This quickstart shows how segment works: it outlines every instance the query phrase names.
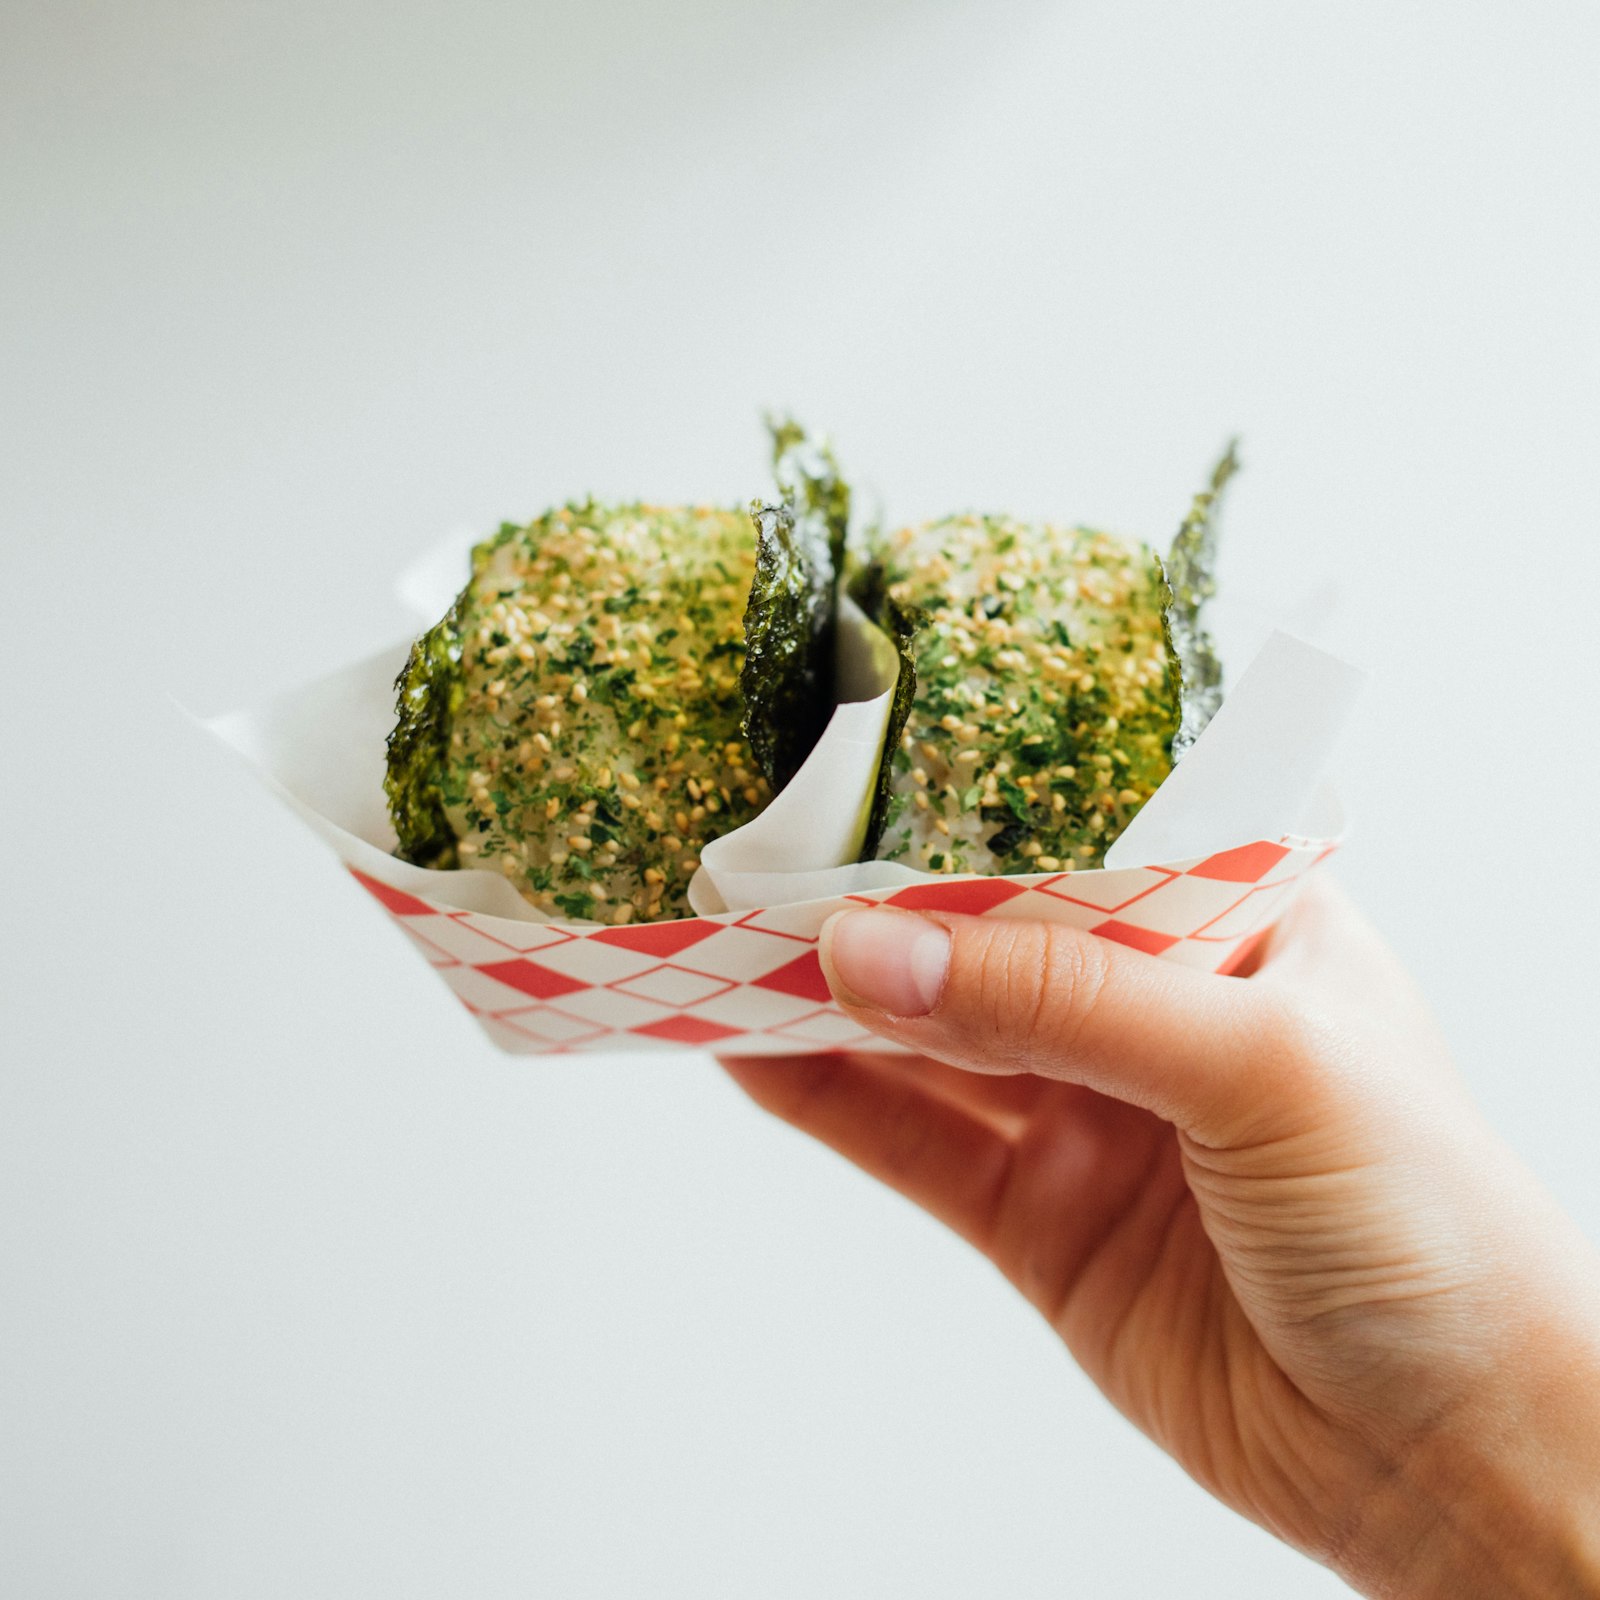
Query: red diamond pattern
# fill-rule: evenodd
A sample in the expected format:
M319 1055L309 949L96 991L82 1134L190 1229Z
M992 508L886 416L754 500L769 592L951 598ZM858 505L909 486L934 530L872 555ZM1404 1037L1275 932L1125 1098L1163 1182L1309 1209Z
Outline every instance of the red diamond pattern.
M1176 936L1122 922L1115 919L1109 919L1093 927L1091 931L1101 937L1157 956L1180 941Z
M1261 841L1216 854L1188 869L1190 876L1207 879L1238 883L1252 883L1258 881L1290 853L1287 846Z
M436 909L430 903L376 880L354 868L350 868L352 876L391 913L397 916L432 915Z
M832 1001L817 958L816 941L828 915L851 906L885 904L906 910L1031 917L1081 928L1141 951L1205 971L1227 973L1241 967L1294 897L1302 879L1337 847L1328 842L1287 837L1164 867L1013 878L956 878L758 911L624 927L514 921L442 907L352 870L359 883L396 919L498 1047L516 1054L711 1047L773 1056L823 1050L895 1050L860 1030Z
M811 950L754 982L754 986L825 1003L832 997L821 969L816 950Z
M729 1026L713 1023L691 1015L676 1015L629 1030L644 1036L667 1040L691 1046L703 1046L736 1037L741 1030Z
M1245 938L1232 952L1217 970L1220 975L1231 976L1245 966L1261 946L1270 930L1263 930Z
M737 987L732 981L668 963L606 987L635 997L675 1006L691 1006Z
M528 960L511 960L479 966L478 970L499 982L539 999L550 999L591 987L586 983L559 973Z
M884 903L916 911L938 911L981 915L1027 891L1017 880L991 877L960 879L911 886L890 895Z
M666 959L720 931L721 924L691 918L632 927L610 928L590 936L596 943L613 945Z

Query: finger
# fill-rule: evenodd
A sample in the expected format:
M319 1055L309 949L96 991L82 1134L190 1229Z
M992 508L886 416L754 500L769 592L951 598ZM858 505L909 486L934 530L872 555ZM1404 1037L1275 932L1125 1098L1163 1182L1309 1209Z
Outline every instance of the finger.
M1321 873L1309 882L1265 942L1259 974L1276 980L1345 986L1377 982L1387 991L1395 983L1397 962L1385 943L1340 884L1330 876Z
M1305 957L1311 956L1310 965L1315 966L1320 954L1325 953L1343 912L1354 914L1348 899L1329 876L1321 873L1306 883L1289 908L1266 933L1251 956L1251 975L1277 974L1308 965Z
M916 1083L948 1102L986 1119L1001 1132L1013 1136L1026 1126L1042 1102L1062 1094L1064 1087L1059 1081L1027 1073L1004 1075L978 1074L927 1056L901 1056L882 1055L874 1058L887 1074Z
M1294 1011L1282 990L1195 972L1069 927L1027 920L915 913L877 908L836 914L824 928L820 956L835 997L863 1025L925 1054L975 1072L1029 1072L1073 1082L1155 1112L1204 1144L1230 1144L1302 1127L1315 1097L1308 1079L1311 1052L1301 1049Z
M921 1091L933 1094L950 1104L990 1123L998 1132L1013 1137L1027 1125L1041 1103L1062 1095L1065 1086L1057 1080L1029 1074L999 1075L978 1074L926 1056L875 1054L865 1058L886 1077L913 1084ZM724 1056L718 1059L725 1068L758 1064L780 1058Z
M1170 1210L1171 1179L1180 1172L1175 1156L1171 1130L1149 1114L1077 1086L1044 1079L985 1077L920 1057L726 1058L722 1064L758 1103L831 1147L926 1209L975 1245L1055 1324L1091 1260L1102 1287L1110 1290L1141 1261L1139 1240L1131 1232L1150 1205ZM901 1113L880 1073L913 1098L933 1080L941 1080L916 1119L921 1131L951 1113L942 1090L1027 1083L1043 1103L1018 1140L1003 1138L1004 1156L985 1140L978 1146L992 1153L975 1159L962 1132L959 1149L949 1141L923 1140L915 1163L906 1162L903 1135L913 1124ZM900 1134L884 1138L897 1121Z
M804 1057L726 1058L721 1064L758 1105L823 1143L924 1209L981 1249L988 1249L1014 1146L984 1118L945 1100L930 1088L882 1066L882 1058L833 1054Z
M1304 890L1267 943L1265 957L1253 981L1262 987L1309 1000L1356 1032L1386 1034L1402 1050L1416 1074L1459 1089L1460 1080L1447 1045L1423 993L1381 935L1337 881L1320 873ZM1382 1008L1371 1005L1373 995L1385 996ZM1433 1049L1417 1049L1424 1040L1433 1040Z

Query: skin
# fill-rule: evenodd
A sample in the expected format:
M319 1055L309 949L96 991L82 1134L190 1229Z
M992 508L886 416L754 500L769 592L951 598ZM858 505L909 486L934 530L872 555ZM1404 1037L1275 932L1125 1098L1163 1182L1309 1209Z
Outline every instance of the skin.
M1375 1597L1600 1596L1600 1257L1471 1106L1425 1008L1390 951L1333 885L1316 881L1241 979L1201 975L1070 929L1022 921L872 909L842 913L824 930L823 963L837 998L862 1024L921 1053L907 1058L839 1055L724 1063L752 1098L913 1200L983 1251L1036 1307L1105 1395L1215 1496Z

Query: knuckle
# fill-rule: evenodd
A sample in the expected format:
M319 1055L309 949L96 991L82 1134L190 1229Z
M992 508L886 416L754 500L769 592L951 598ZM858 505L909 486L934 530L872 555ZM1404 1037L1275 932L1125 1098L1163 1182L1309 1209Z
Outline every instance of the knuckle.
M1315 1030L1311 1020L1293 998L1285 994L1262 994L1253 1008L1251 1031L1262 1056L1274 1062L1287 1062L1300 1059L1310 1044Z
M1341 1064L1346 1050L1337 1026L1316 1011L1285 996L1273 996L1254 1008L1249 1024L1251 1093L1244 1101L1225 1093L1211 1120L1227 1143L1247 1146L1278 1141L1324 1127L1337 1120L1345 1099Z
M1071 1053L1074 1041L1095 1009L1105 982L1105 965L1091 942L1067 930L1036 923L1019 922L986 928L977 955L974 976L984 1043L1024 1069L1042 1052L1055 1057Z
M915 1173L923 1166L925 1153L936 1143L934 1126L920 1097L903 1093L880 1111L881 1141L885 1169L896 1177Z
M1255 1023L1263 1061L1280 1081L1301 1090L1332 1080L1345 1049L1338 1028L1315 1009L1287 996L1273 996L1262 1006Z
M835 1090L839 1079L841 1057L817 1055L791 1058L758 1058L755 1069L739 1071L738 1080L745 1093L762 1109L784 1121L800 1123Z

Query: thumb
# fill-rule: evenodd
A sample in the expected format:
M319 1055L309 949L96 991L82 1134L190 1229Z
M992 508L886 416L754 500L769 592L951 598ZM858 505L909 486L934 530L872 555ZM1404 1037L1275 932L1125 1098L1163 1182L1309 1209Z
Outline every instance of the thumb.
M1203 1144L1225 1146L1274 1137L1306 1125L1319 1099L1314 1053L1303 1046L1307 1030L1276 988L1194 971L1067 926L1024 920L873 908L837 913L823 928L820 954L834 997L862 1024L919 1052L978 1073L1030 1073L1070 1081L1155 1112Z

